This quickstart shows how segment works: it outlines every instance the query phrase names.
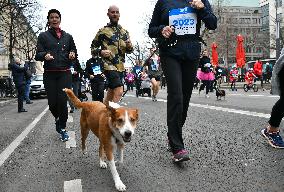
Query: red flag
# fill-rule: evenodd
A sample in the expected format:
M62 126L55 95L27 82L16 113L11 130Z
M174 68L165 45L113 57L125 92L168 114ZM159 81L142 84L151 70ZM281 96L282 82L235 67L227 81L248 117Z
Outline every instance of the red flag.
M238 36L237 34L237 41L236 56L236 60L237 66L238 68L242 68L244 66L246 62L245 51L243 45L244 38L243 37L240 33Z
M217 45L214 41L211 47L212 49L212 61L211 61L213 66L216 66L214 67L218 66L218 56L217 49Z

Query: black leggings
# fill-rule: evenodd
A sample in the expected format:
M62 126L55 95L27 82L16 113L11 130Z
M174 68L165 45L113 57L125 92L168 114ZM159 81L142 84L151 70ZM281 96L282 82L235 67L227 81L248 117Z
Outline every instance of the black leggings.
M271 116L268 122L269 122L270 125L274 127L279 127L280 124L282 119L284 116L284 66L279 73L280 81L280 98L274 105L272 109Z
M202 90L204 90L204 87L206 87L206 94L208 94L210 90L211 85L211 81L209 80L202 80L202 84L200 85L199 92Z
M105 85L104 81L93 81L92 83L91 81L92 95L92 100L94 101L98 101L103 102L104 96L104 91Z
M184 145L182 135L182 128L185 122L187 116L187 112L192 92L193 86L195 79L199 60L189 61L180 60L170 57L161 57L161 62L163 71L166 79L168 96L167 97L167 117L168 135L169 143L171 147L174 151L184 149Z
M66 93L63 90L63 88L71 88L72 80L72 76L70 71L65 71L63 72L45 72L44 75L44 84L47 94L49 109L54 117L55 117L55 119L59 118L59 121L61 129L65 129L68 116L67 100L68 100Z

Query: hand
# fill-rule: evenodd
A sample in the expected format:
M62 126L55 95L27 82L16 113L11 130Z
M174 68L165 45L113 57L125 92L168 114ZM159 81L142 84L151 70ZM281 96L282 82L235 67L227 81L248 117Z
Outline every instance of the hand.
M94 75L90 75L90 79L93 79L94 77Z
M71 60L75 59L75 52L71 51L69 54L69 59Z
M76 75L77 73L77 71L74 71L73 74Z
M190 2L191 6L192 7L196 9L200 9L204 8L204 5L202 1L200 0L192 0L191 4Z
M131 48L132 47L132 43L131 43L130 39L127 39L126 42L125 40L126 48Z
M55 58L49 53L48 52L45 56L45 60L50 61L48 60L53 60Z
M167 26L162 29L162 33L163 37L168 38L169 38L174 31L173 29L175 29L171 26Z
M109 50L101 50L101 55L104 57L110 57L111 53L111 51Z

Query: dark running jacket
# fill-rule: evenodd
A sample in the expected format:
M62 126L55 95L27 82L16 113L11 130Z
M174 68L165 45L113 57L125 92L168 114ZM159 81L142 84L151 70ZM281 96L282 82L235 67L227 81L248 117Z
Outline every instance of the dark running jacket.
M46 31L41 33L38 37L37 48L35 58L35 60L44 62L43 66L45 70L63 70L70 69L71 64L73 61L69 59L69 55L70 51L77 53L76 47L72 36L64 31L62 29L61 34L62 32L61 38L58 38L54 29L50 28ZM55 58L53 60L47 61L45 60L45 56L48 52L49 53Z
M205 22L205 27L210 30L213 30L217 28L217 18L213 13L210 5L208 0L201 0L204 4L204 8L199 10L193 9L197 15L196 34L191 34L181 35L177 36L177 44L171 47L168 47L163 45L165 38L163 37L161 32L164 27L169 25L169 11L174 9L181 8L189 7L189 0L158 0L155 6L150 24L149 23L148 34L151 38L156 38L159 45L160 52L160 56L167 56L178 57L181 59L197 60L200 56L201 44L200 45L201 40L200 35L201 21Z

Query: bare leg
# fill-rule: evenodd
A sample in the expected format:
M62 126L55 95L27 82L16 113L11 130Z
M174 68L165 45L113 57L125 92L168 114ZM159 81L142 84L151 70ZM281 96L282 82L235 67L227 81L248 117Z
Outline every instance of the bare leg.
M119 102L122 97L123 91L123 87L121 86L122 87L118 87L114 89L113 90L113 96L112 101L116 103Z

